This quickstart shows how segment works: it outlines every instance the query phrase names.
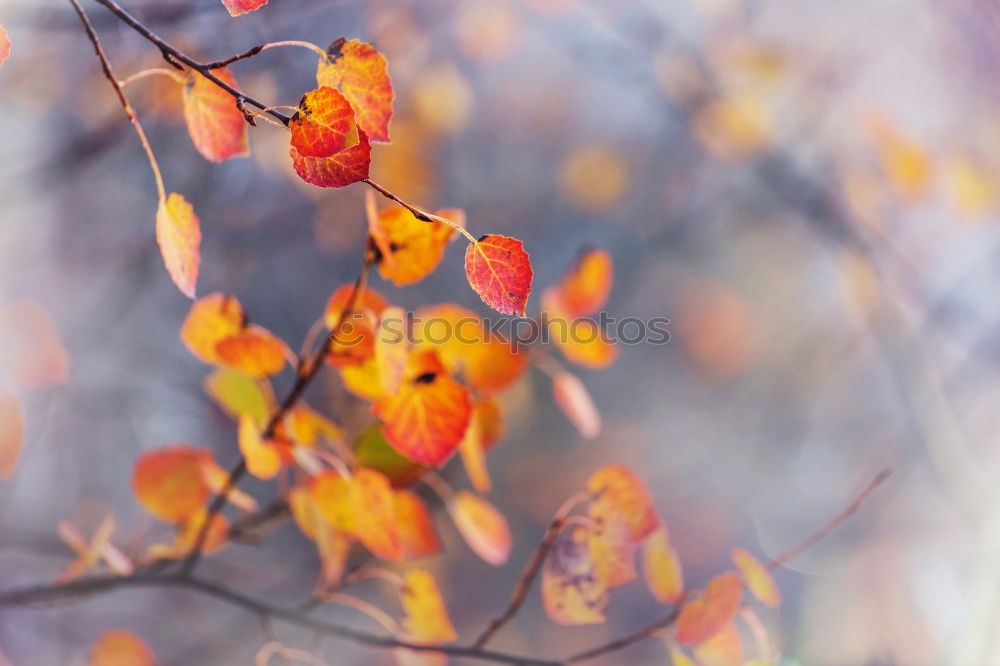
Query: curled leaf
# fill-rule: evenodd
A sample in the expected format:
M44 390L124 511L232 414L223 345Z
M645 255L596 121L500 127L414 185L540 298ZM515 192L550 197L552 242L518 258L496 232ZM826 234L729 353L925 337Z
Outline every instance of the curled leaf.
M195 214L192 206L180 194L172 193L160 201L156 215L156 237L164 263L171 278L180 291L189 298L194 298L199 268L201 235L199 219Z
M467 279L474 290L487 305L501 313L524 316L533 278L533 272L528 254L524 249L522 241L499 235L486 235L469 245L466 252L465 266Z

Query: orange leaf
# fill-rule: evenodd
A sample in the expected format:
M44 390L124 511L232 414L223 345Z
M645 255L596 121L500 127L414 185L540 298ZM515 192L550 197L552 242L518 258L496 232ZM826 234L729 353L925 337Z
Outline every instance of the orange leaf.
M510 553L512 542L510 531L506 520L500 512L483 498L463 490L457 492L447 507L457 528L472 550L488 563L499 566L505 563Z
M267 4L268 0L222 0L222 3L229 12L232 18L258 9Z
M550 338L558 345L560 350L567 360L575 364L594 369L602 369L610 365L617 357L617 348L595 320L584 318L569 320L558 317L547 317Z
M381 399L373 405L373 411L384 423L383 432L390 445L403 455L422 464L440 467L453 454L459 445L469 422L471 408L467 390L448 376L438 356L433 351L415 351L408 361L405 376L396 394Z
M344 284L337 288L331 295L326 305L324 313L324 320L328 329L332 331L338 326L342 312L347 308L353 296L354 290L354 284ZM387 300L377 291L369 287L364 287L358 297L356 312L360 312L378 317L389 304Z
M465 266L467 278L471 286L486 304L501 313L524 316L532 282L533 274L528 253L524 250L522 241L499 235L484 235L477 242L469 245L466 252Z
M322 565L323 581L330 585L335 585L340 581L346 567L348 553L352 542L351 538L342 532L336 530L325 521L308 489L303 487L298 487L291 490L288 499L293 518L304 534L311 540L315 542Z
M553 396L557 405L585 439L592 439L598 435L602 426L601 416L588 391L582 381L574 374L565 371L556 373L553 379Z
M248 155L247 123L242 112L237 108L235 97L199 73L191 71L183 87L183 102L185 119L190 136L197 150L209 161L220 162L235 156ZM211 70L215 76L234 88L238 88L235 78L227 68Z
M447 642L457 639L457 635L448 614L435 579L430 573L422 569L414 569L405 576L400 596L406 615L402 622L402 628L408 640L416 643L433 644Z
M443 258L445 249L456 233L454 229L444 224L419 220L409 211L400 207L391 207L375 213L373 206L369 206L369 230L379 249L380 255L378 266L381 275L399 287L417 282L433 271ZM451 220L460 226L464 226L465 212L455 209L436 211L434 214ZM370 190L368 196L370 200L374 195Z
M22 404L18 396L4 390L0 389L0 478L9 479L13 476L22 453L24 442L24 421Z
M684 589L682 569L680 560L675 549L670 542L669 535L666 528L661 525L642 541L641 551L646 584L656 599L662 603L673 603L680 599Z
M346 436L343 430L329 419L311 408L307 404L300 403L286 413L281 425L283 434L292 439L297 445L307 447L313 446L322 439L328 442L343 442Z
M699 644L694 650L694 655L699 666L743 666L743 647L739 633L735 625L731 621L723 630L711 638Z
M8 59L12 47L12 43L5 28L0 24L0 66Z
M202 465L211 458L209 452L182 445L178 445L147 452L135 462L132 480L132 487L138 499L148 511L158 518L167 522L180 522L200 510L212 493L202 475Z
M574 530L573 533L560 536L547 557L542 572L541 589L543 604L547 615L557 623L571 625L598 624L606 621L604 612L609 599L608 587L602 578L596 574L590 551L586 543L575 537L586 530Z
M425 503L413 492L406 490L400 490L395 492L395 509L397 525L402 543L403 558L415 558L426 557L437 553L440 549L440 544L435 527Z
M282 461L277 449L272 442L262 440L261 432L258 425L250 414L243 414L240 418L238 433L238 440L239 448L246 462L247 469L253 476L265 480L274 479L282 465Z
M472 415L459 449L466 472L474 488L481 493L487 493L491 488L491 483L485 457L487 437L494 435L499 426L495 420L499 418L499 412L496 402L491 398L484 398L474 403Z
M66 350L61 342L53 320L49 313L34 301L22 300L8 303L0 308L0 381L6 381L23 388L31 388L61 384L68 380L70 360Z
M386 475L394 486L401 487L411 484L425 473L426 468L414 462L410 459L398 453L386 440L381 429L378 425L373 425L362 432L356 439L353 453L357 464L361 466L375 469Z
M409 339L407 333L407 314L402 308L395 306L390 306L383 311L375 341L374 352L382 392L386 394L393 394L397 392L405 370L409 354Z
M627 525L627 536L633 544L637 544L655 530L660 522L646 486L627 467L620 465L608 465L594 472L588 480L587 489L595 498L588 507L588 516L595 522L607 521L619 518L623 519Z
M324 518L334 527L355 536L375 555L387 559L399 560L402 555L402 545L396 519L395 494L387 478L378 471L362 467L350 478L341 477L336 471L327 471L313 479L311 489L316 504Z
M287 348L284 342L262 327L255 325L250 325L239 332L223 339L216 346L217 357L220 363L239 370L258 378L279 373L284 366Z
M245 325L246 316L242 307L236 298L218 292L214 292L195 301L180 330L181 340L193 355L207 363L219 363L221 359L217 351L217 345L223 340L239 333Z
M635 566L635 552L638 544L630 538L629 526L624 517L618 514L605 513L599 520L593 520L592 526L588 531L588 545L595 575L610 588L626 584L637 577Z
M291 146L303 157L326 158L358 145L360 140L358 127L356 123L354 110L346 98L338 91L330 87L323 86L305 94L299 103L298 110L289 125L291 136Z
M356 112L358 126L371 137L372 142L389 142L389 122L392 115L394 94L388 72L387 59L370 44L354 40L346 41L342 38L329 45L326 58L319 60L317 71L317 81L320 86L339 88Z
M560 304L567 317L572 319L593 314L604 306L611 291L613 275L612 258L605 250L583 249L578 255L573 265L557 289Z
M166 199L160 201L156 215L156 237L164 263L171 278L180 291L189 298L194 298L200 260L200 248L201 238L200 223L191 205L180 194L170 193Z
M755 557L749 552L742 548L735 548L731 554L731 558L738 569L752 595L765 605L771 608L779 607L781 599L780 592L769 570Z
M726 572L714 578L710 581L701 597L685 603L678 616L675 631L675 637L681 643L695 645L710 639L720 633L730 624L740 605L743 585L740 576L735 572Z
M359 364L373 355L375 335L379 317L389 303L374 289L365 288L360 292L355 309L344 323L340 325L341 316L351 303L354 293L354 285L341 285L331 296L326 306L324 317L327 327L335 337L331 346L331 351L326 357L328 362L336 367L348 367Z
M89 666L156 666L157 662L153 653L147 644L137 636L124 630L111 630L103 633L91 647Z

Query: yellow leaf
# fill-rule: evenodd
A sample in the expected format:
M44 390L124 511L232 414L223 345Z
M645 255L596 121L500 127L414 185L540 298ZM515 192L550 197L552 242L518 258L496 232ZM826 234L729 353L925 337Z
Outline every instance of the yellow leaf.
M156 238L168 273L180 291L189 298L194 299L200 261L200 248L201 238L200 223L191 205L179 194L172 193L160 201L156 215Z

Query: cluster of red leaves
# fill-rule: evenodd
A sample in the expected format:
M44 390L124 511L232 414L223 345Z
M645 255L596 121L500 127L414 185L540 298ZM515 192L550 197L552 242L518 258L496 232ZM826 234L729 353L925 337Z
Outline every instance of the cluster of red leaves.
M675 664L687 662L681 646L694 646L697 663L739 666L744 662L740 635L734 624L741 607L744 587L763 605L773 608L780 604L780 595L769 570L744 548L733 550L732 558L737 570L723 573L711 579L700 594L686 592L681 563L664 522L659 517L646 487L627 467L607 466L596 471L587 482L586 515L564 519L565 529L554 544L543 567L541 589L545 611L555 622L578 625L604 622L611 589L638 578L635 563L637 551L642 561L645 582L652 595L663 604L681 604L673 630L671 647Z

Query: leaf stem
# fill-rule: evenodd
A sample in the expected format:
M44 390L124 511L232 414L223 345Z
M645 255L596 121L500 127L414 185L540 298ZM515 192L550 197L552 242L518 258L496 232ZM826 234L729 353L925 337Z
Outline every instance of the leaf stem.
M119 85L123 88L127 86L135 81L155 75L161 75L170 77L179 84L183 84L185 80L176 70L163 68L151 68L149 69L141 70L130 75L123 80L119 81Z

